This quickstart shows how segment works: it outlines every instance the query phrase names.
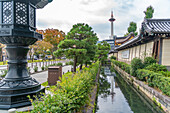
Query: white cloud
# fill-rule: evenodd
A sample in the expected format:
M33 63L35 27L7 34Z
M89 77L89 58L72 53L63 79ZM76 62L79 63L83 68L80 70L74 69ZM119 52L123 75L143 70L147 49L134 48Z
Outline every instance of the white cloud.
M139 29L144 18L144 14L143 12L149 5L153 6L155 10L154 14L154 18L169 18L170 14L169 13L170 9L169 4L170 4L170 0L53 0L53 2L49 4L43 9L38 10L37 13L37 28L40 29L52 28L56 28L65 32L67 32L71 29L73 24L80 23L86 23L93 27L95 32L97 33L100 39L101 40L110 36L110 24L108 20L110 17L110 13L111 9L113 9L116 20L114 23L114 33L119 36L123 36L127 31L127 28L130 22L133 21L137 23Z

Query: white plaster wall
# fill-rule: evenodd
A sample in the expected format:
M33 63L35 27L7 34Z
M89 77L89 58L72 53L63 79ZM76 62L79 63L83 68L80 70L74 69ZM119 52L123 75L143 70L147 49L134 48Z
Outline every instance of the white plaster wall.
M140 54L140 58L143 59L144 59L145 55L145 44L142 44L141 47Z
M170 66L170 39L163 39L162 52L162 65L169 66Z
M146 52L146 57L151 56L152 56L153 48L154 41L153 43L153 41L149 43L147 43Z
M139 58L139 48L141 47L137 46L136 47L136 57Z

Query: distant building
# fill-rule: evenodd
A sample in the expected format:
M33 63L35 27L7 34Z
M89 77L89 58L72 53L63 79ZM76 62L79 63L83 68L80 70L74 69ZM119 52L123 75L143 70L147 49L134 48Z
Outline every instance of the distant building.
M123 61L129 63L130 63L132 59L136 57L139 58L143 59L148 56L152 56L158 60L158 63L167 66L170 70L170 19L145 19L142 24L141 30L139 35L133 38L132 37L127 40L124 39L124 40L119 47L118 47L114 49L118 52L117 57L119 61ZM118 43L118 42L119 41L115 42Z

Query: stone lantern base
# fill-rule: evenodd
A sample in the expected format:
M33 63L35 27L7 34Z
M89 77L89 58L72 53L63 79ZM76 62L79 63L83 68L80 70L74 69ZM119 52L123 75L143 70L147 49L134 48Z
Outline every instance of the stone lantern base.
M8 44L6 48L8 56L8 72L4 79L3 78L0 82L0 109L5 109L16 108L24 106L31 105L31 103L28 97L28 94L32 99L35 96L45 92L45 88L37 81L30 76L27 70L27 54L29 49L27 45L26 44L22 45L18 43L17 45L15 44Z
M28 97L29 94L31 98L35 98L32 96L36 96L37 94L37 96L41 93L45 92L45 88L41 86L41 85L37 83L38 84L36 85L31 87L23 88L17 89L19 88L3 89L1 87L0 92L0 109L6 109L15 108L31 105L31 103ZM31 80L27 80L29 81L24 81L23 84L27 83L25 82L30 82ZM8 83L8 85L13 83L6 82ZM31 79L33 80L31 81L36 83L33 79Z

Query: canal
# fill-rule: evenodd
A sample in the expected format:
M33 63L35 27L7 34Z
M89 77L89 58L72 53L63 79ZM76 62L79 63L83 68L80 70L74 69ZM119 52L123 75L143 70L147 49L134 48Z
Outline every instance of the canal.
M96 113L163 113L163 111L159 109L155 104L150 101L147 100L147 97L143 96L142 94L137 92L134 88L122 79L120 75L115 72L114 69L110 69L110 67L103 67L101 70L101 74L99 78L99 83L98 96L97 100Z

